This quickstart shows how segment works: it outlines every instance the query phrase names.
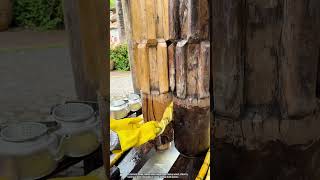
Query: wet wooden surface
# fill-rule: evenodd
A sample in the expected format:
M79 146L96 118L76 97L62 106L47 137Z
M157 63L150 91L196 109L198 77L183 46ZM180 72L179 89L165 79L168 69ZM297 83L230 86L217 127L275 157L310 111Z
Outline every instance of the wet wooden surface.
M170 170L169 173L184 173L188 174L188 176L179 178L180 179L193 180L196 178L203 163L205 156L203 156L196 158L187 158L181 155L180 155Z

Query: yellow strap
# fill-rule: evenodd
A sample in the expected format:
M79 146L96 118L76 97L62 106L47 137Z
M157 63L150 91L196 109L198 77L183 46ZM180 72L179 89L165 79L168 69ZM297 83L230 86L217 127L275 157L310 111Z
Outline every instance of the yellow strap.
M202 166L201 167L201 168L196 178L196 180L202 180L204 179L206 174L207 174L208 169L210 165L210 148L207 153L204 161Z

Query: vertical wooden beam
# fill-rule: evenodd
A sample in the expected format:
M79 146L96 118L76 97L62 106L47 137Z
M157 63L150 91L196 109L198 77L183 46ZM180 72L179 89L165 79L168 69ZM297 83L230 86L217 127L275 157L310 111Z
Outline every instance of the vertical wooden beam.
M83 100L96 100L98 94L99 100L100 119L102 122L103 153L105 169L108 176L109 169L109 119L107 98L109 100L109 63L108 58L109 38L109 9L107 5L107 1L95 0L65 0L64 3L65 21L66 27L70 37L70 50L78 96Z

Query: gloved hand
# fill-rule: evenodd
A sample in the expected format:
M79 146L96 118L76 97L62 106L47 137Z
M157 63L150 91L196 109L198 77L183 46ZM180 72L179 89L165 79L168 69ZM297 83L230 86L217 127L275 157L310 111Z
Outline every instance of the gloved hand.
M128 118L119 120L111 119L110 122L110 129L115 132L116 132L119 138L120 142L121 150L114 150L111 152L116 153L123 152L133 147L137 147L142 145L151 140L155 139L158 134L161 130L160 125L159 127L158 122L154 121L150 121L145 123L143 123L143 119L142 117L138 117L136 118Z
M154 139L158 136L163 133L167 125L172 121L173 107L173 103L171 103L166 109L160 122L151 121L144 123L142 116L134 118L127 118L119 120L110 119L110 129L116 133L118 137L120 142L121 150L117 150L118 148L111 151L116 154L127 150L133 147L137 147L143 145L149 141Z

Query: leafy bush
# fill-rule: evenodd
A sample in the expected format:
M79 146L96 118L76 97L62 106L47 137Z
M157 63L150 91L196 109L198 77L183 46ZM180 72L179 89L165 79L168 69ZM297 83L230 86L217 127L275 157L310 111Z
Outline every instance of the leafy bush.
M128 48L126 44L122 44L111 48L110 53L110 57L113 62L114 60L115 65L115 69L117 70L126 71L130 70L130 65L128 55Z
M17 26L19 26L41 30L48 30L53 29L62 28L64 23L62 3L62 0L13 0L14 22Z
M115 1L117 0L110 0L110 6L111 10L113 8L115 8Z

